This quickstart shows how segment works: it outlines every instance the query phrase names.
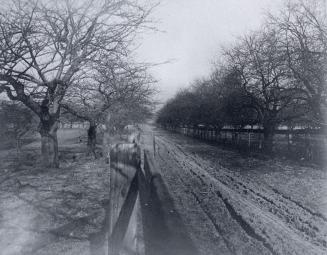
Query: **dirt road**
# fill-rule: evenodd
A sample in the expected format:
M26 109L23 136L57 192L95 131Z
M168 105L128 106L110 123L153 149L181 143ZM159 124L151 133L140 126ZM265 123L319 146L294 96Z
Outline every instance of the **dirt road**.
M327 191L322 188L327 184L325 171L297 166L290 172L290 166L280 167L280 162L261 162L262 172L251 171L251 167L242 165L236 170L231 167L224 167L223 160L219 161L220 154L227 153L220 149L179 135L170 133L144 125L143 130L143 146L152 151L155 143L155 159L186 226L193 240L201 254L327 254L327 218L323 207L319 207L319 201L317 197L324 197ZM285 178L293 179L293 174L296 180L302 181L305 176L307 181L302 188L295 185L293 180L294 190L289 190ZM311 185L315 188L315 198L297 191L309 190ZM272 171L272 164L279 164L280 174ZM296 176L297 168L304 176ZM310 204L317 199L316 207ZM239 169L246 169L242 173ZM235 155L234 159L240 161ZM270 164L267 168L264 164ZM284 175L287 171L289 176Z

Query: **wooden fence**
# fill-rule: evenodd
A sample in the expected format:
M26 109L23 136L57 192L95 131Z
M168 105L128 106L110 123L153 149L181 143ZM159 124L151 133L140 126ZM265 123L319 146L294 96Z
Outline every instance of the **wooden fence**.
M109 204L110 202L109 211L108 232L109 236L108 241L108 254L113 255L119 255L121 250L127 249L135 254L138 254L137 239L137 205L136 203L138 195L138 176L140 169L140 155L138 147L134 144L117 144L110 152L110 171ZM132 217L134 222L131 222Z
M110 151L110 204L108 212L108 254L112 255L131 254L158 255L193 255L197 254L196 250L183 224L180 216L175 209L174 204L160 173L154 159L154 155L148 151L144 151L144 168L141 167L141 149L135 144L118 144ZM139 228L141 223L141 231Z
M292 130L275 130L273 149L274 154L285 157L292 158L298 160L305 160L320 163L326 159L326 149L325 147L327 138L326 133L315 129L296 129ZM222 129L218 130L206 128L177 127L166 127L166 129L180 133L187 136L232 147L242 151L247 151L256 152L263 151L263 141L264 139L263 130L259 129Z

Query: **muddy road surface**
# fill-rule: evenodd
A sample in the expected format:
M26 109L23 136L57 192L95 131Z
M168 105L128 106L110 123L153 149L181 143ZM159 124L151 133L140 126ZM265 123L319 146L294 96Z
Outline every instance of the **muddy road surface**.
M142 142L144 147L155 154L155 160L162 174L187 229L200 254L301 254L305 255L314 254L327 254L327 219L321 199L326 195L325 185L327 182L325 170L289 164L273 160L260 160L251 168L248 163L251 158L245 159L237 153L228 159L244 163L235 168L225 162L226 158L222 159L223 155L229 153L220 148L177 134L173 134L148 125L144 125ZM315 187L314 192L311 198L309 193L310 187Z

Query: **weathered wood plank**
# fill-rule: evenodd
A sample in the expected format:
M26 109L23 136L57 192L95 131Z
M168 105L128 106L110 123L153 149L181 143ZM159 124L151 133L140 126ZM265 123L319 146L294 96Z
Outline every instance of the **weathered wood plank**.
M108 254L113 255L118 255L120 250L124 245L124 238L129 230L128 228L131 216L133 212L138 193L138 186L137 173L140 169L140 151L136 144L119 144L111 149L110 154L110 193L109 197L110 201L109 220L108 227L110 239L108 237Z

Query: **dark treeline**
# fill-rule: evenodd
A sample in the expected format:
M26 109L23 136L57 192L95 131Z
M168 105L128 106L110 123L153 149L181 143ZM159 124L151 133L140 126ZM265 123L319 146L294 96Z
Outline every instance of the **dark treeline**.
M323 1L307 2L290 2L276 15L268 14L264 24L261 28L238 39L234 45L223 50L222 58L213 67L213 71L208 77L194 81L189 88L181 91L165 104L159 113L157 123L171 128L184 126L193 127L205 126L219 130L227 126L240 129L248 125L261 128L263 133L263 148L268 152L272 152L274 135L277 128L283 125L291 129L296 127L309 128L324 128L326 124L326 112L327 34L326 15Z

